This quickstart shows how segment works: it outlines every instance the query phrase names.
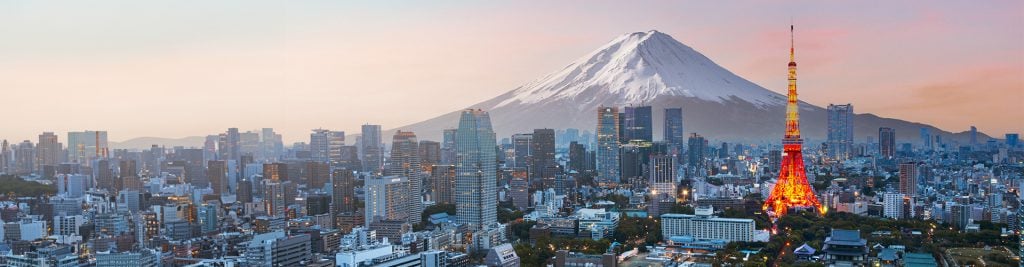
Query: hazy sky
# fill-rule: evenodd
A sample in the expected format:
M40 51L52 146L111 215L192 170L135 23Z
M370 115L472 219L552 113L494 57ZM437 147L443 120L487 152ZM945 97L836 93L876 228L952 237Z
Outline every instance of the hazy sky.
M932 124L949 131L962 131L973 125L992 135L1024 131L1024 4L1020 1L858 1L854 2L818 1L691 1L442 1L112 1L0 1L0 96L4 123L0 127L0 137L14 141L35 138L42 131L56 131L64 143L67 130L105 129L115 142L139 136L181 137L216 133L233 126L245 130L273 126L289 141L308 140L309 129L321 127L356 133L361 124L369 122L391 128L426 119L480 102L561 68L621 34L655 29L669 34L741 76L776 92L784 92L789 21L796 22L801 98L814 104L853 103L856 111Z

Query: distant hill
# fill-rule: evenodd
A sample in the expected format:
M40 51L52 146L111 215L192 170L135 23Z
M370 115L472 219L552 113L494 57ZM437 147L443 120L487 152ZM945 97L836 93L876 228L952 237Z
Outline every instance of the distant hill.
M495 132L501 137L529 132L536 128L575 128L593 132L596 126L598 106L649 105L653 107L653 134L655 140L661 140L664 108L682 108L685 133L698 133L714 140L761 141L777 142L784 135L786 96L764 88L739 76L720 66L699 52L668 35L657 31L647 31L621 35L593 52L569 64L564 68L486 101L467 107L489 111ZM953 133L925 124L861 113L855 115L855 137L858 142L869 136L876 137L879 126L895 128L898 142L917 142L921 129L926 128L934 135L941 135L944 141L968 142L969 134ZM803 138L816 142L825 141L827 109L801 101L800 114ZM443 129L456 127L461 109L437 117L390 130L385 136L398 129L415 132L422 139L439 140ZM784 74L786 70L785 62L779 62L778 72ZM990 137L979 132L977 141L984 142Z
M205 142L205 136L189 136L191 137L175 138L147 137L140 137L118 142L110 142L109 144L112 149L119 149L140 150L147 149L155 145L167 147L183 146L184 147L194 147L198 148L203 146Z

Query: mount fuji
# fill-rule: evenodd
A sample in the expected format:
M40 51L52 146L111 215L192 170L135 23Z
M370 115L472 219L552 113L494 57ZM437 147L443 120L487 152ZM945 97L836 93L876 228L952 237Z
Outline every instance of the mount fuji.
M751 142L776 141L783 136L786 99L784 95L766 89L732 73L697 51L666 34L654 30L624 34L558 71L493 98L468 107L488 111L495 131L499 137L528 132L538 128L575 128L592 132L596 126L597 108L603 106L650 105L653 111L654 139L661 140L664 113L663 108L682 107L685 133L698 133L713 140L746 141ZM932 134L944 135L945 140L966 140L967 133L953 134L928 125L880 117L870 114L856 114L855 119L855 137L861 140L866 136L877 136L878 127L888 127L896 129L898 139L905 141L916 140L921 127L929 128ZM811 142L825 141L827 110L801 101L800 108L802 134ZM414 131L424 139L438 140L444 128L456 128L460 111L455 111L425 121L397 128ZM780 79L784 79L785 62L779 64Z

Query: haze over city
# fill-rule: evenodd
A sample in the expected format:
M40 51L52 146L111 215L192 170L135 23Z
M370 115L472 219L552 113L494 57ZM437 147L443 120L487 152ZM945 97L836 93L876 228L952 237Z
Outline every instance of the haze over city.
M1024 266L1024 111L1024 1L821 2L813 1L425 1L106 1L78 2L0 1L0 267L278 267L282 266L339 267L701 267L724 266L875 267Z
M176 1L134 2L112 1L58 3L7 1L0 3L0 77L5 110L31 116L6 116L0 135L11 140L33 139L40 131L107 130L113 142L144 136L173 138L208 135L232 126L246 130L273 126L288 142L304 140L311 129L322 127L356 133L360 124L373 123L391 129L468 107L559 70L567 63L622 34L655 30L670 34L738 75L777 93L786 94L780 62L786 62L787 25L793 21L799 29L796 40L801 64L801 100L821 106L831 103L853 103L859 112L929 124L950 132L965 132L971 125L994 137L1024 130L1024 114L1018 110L1024 98L1024 6L1020 1L823 3L813 1L712 3L660 1L641 4L607 1L571 1L552 3L475 2L385 3L253 1L235 2Z

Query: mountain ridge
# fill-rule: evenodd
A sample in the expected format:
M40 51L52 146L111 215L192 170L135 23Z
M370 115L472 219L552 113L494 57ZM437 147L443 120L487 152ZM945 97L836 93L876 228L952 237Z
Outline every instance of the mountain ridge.
M696 132L711 139L758 142L763 141L774 142L782 137L784 130L785 96L749 81L731 72L692 48L659 31L625 33L556 71L492 98L467 107L473 109L483 109L490 113L496 133L500 136L529 132L536 128L574 128L593 131L596 125L596 110L600 106L652 105L655 140L661 140L664 107L683 107L684 129L687 134ZM902 142L915 141L921 127L929 128L932 134L943 135L945 140L967 140L963 133L954 134L929 125L862 113L855 115L855 137L876 136L878 127L889 127L897 130L897 138ZM826 108L800 101L802 131L809 142L819 142L825 140ZM460 109L430 119L389 130L388 134L398 129L415 131L422 139L439 139L443 129L456 127ZM780 63L779 72L785 73L785 63ZM979 141L988 138L984 133L979 133Z

